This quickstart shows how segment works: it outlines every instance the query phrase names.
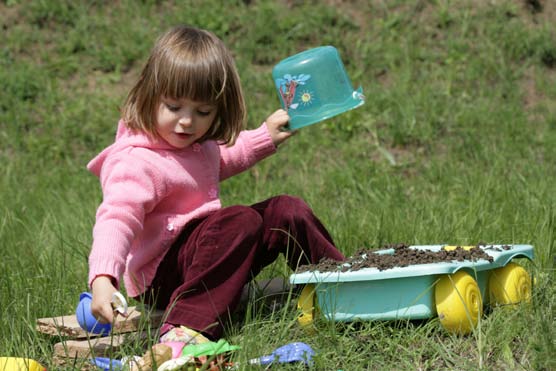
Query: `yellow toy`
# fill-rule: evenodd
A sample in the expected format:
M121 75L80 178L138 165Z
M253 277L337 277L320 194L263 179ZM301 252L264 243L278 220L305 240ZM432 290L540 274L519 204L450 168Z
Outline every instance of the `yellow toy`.
M531 302L532 279L525 269L511 260L515 258L525 258L533 260L533 245L479 245L477 246L462 246L463 250L481 249L490 259L482 258L475 260L454 260L394 267L382 270L372 266L351 270L345 264L341 267L346 269L306 271L290 275L290 284L305 284L298 301L298 308L300 312L299 323L308 329L317 315L323 315L327 319L335 321L422 319L438 317L441 324L448 332L459 334L470 334L477 326L482 315L484 304L492 307L509 306ZM408 246L414 251L436 252L457 250L457 246L436 245ZM372 252L381 255L394 255L394 248ZM367 258L361 255L361 261Z
M46 368L36 361L31 359L26 358L12 357L0 357L0 371L46 371Z

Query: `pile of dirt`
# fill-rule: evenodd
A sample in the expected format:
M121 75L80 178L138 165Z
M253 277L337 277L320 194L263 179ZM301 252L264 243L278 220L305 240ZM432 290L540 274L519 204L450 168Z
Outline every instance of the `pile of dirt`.
M403 267L411 265L458 261L469 261L486 260L492 262L493 258L484 251L485 245L479 244L470 249L465 249L459 246L452 250L443 250L438 251L410 249L407 244L399 243L401 244L387 245L381 249L394 249L394 254L375 254L377 250L367 249L361 249L341 263L330 259L323 259L319 263L306 265L300 267L296 270L296 274L308 271L330 272L339 271L343 272L350 271L356 271L365 268L376 268L382 271L396 267ZM487 247L490 249L506 249L510 246L502 246L500 247Z

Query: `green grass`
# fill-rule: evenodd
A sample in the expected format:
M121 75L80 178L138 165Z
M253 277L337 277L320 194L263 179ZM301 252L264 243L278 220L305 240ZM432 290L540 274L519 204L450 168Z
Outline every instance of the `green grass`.
M101 197L97 179L85 170L86 162L113 140L120 104L140 69L157 35L172 24L189 23L212 30L227 43L237 59L249 110L248 127L255 127L279 106L270 73L275 62L300 50L327 44L337 46L354 85L363 87L367 100L363 107L300 131L278 154L243 174L223 183L222 197L224 204L251 203L284 192L305 198L328 227L340 249L348 255L361 247L379 247L387 243L429 244L524 243L535 245L535 261L524 264L536 278L533 304L512 311L496 309L482 317L479 329L468 337L446 335L437 319L419 322L367 322L341 325L318 320L315 334L298 328L291 305L268 314L255 305L226 335L230 342L243 346L236 356L241 363L291 341L306 341L316 350L315 369L324 370L545 370L554 369L555 331L554 249L556 234L556 53L556 6L547 0L539 13L530 1L509 0L496 2L433 0L417 1L203 1L30 1L0 1L0 174L0 356L32 357L53 369L79 369L80 360L61 368L51 364L52 346L58 340L36 332L35 319L73 313L80 292L87 290L87 260L95 211ZM281 261L262 273L266 277L289 274ZM137 340L122 353L141 354L143 344ZM278 369L304 369L295 363Z

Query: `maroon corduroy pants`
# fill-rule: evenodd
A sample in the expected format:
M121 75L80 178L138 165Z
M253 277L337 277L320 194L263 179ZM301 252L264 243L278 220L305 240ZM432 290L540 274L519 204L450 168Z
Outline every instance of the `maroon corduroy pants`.
M266 266L274 262L281 252L292 269L302 264L317 263L324 257L341 261L345 257L337 250L329 233L304 201L295 197L283 195L275 197L251 206L230 206L217 211L204 218L191 221L183 230L160 264L150 289L145 294L143 300L160 309L165 309L167 314L166 322L176 325L183 325L202 332L215 339L221 336L223 322L238 303L244 286Z

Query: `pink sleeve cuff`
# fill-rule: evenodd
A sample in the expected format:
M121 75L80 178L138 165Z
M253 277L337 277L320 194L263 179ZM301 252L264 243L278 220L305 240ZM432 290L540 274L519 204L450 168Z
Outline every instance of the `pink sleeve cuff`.
M250 135L250 140L254 151L255 157L259 160L263 159L275 153L277 149L272 140L272 138L268 130L266 122L264 122L259 128L248 131Z

